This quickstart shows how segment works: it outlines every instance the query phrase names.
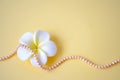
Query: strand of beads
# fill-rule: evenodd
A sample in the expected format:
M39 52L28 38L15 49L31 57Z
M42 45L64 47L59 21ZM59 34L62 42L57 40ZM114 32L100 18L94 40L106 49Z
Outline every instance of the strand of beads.
M119 63L120 63L120 59L117 59L107 64L101 65L96 64L90 60L84 57L80 56L76 56L74 55L65 57L55 64L51 66L47 67L43 66L40 62L38 58L36 53L28 47L26 45L20 44L13 50L13 51L9 53L9 55L1 57L0 56L0 61L2 61L6 60L10 58L14 55L15 55L16 52L19 47L23 47L23 48L27 49L33 53L39 66L40 69L41 67L41 69L49 71L55 69L56 68L66 61L71 60L77 59L82 61L95 68L99 69L103 69L110 68L110 67L115 65Z
M21 45L20 43L16 48L7 55L5 56L0 57L0 61L3 61L8 59L15 55L15 54L17 50Z
M82 61L95 68L99 69L103 69L110 68L110 67L115 65L116 64L120 63L120 59L117 59L113 61L110 63L102 65L95 64L95 63L91 61L84 57L80 56L76 56L72 55L74 56L69 56L65 57L55 64L49 67L46 67L41 64L40 64L39 60L36 55L35 55L37 62L40 68L44 69L42 70L47 70L48 71L52 70L56 68L66 61L73 59L78 59Z

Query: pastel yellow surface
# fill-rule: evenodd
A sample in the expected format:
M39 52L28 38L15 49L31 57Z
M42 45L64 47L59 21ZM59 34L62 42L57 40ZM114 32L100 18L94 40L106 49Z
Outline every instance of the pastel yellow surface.
M20 38L24 33L28 31L33 32L40 29L40 30L44 30L50 33L51 35L51 39L54 40L57 45L58 49L57 55L55 57L49 58L47 65L51 65L55 63L61 59L66 56L73 55L80 55L85 57L99 64L104 64L109 62L115 59L120 58L120 0L0 0L0 56L6 55L12 50L13 50L18 43ZM38 68L33 67L30 63L29 61L24 62L20 61L16 55L15 56L8 60L3 62L0 62L0 80L74 80L120 80L120 64L117 65L111 68L103 70L96 69L78 60L71 60L66 62L54 70L49 72L47 72Z

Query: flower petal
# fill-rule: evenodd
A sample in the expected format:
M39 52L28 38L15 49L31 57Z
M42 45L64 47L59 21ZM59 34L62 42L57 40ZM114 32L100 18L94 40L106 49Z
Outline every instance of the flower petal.
M17 51L17 55L20 60L24 61L31 57L32 53L33 55L32 51L29 50L22 47L19 47Z
M40 63L44 65L45 63L46 65L47 59L47 55L41 50L40 49L38 53L39 57L38 56Z
M32 57L30 60L31 64L36 67L38 67L38 65L37 61L35 57Z
M50 39L50 37L49 33L46 32L41 30L36 31L34 34L34 38L33 36L34 40L34 42L37 46L40 42L45 41L46 41Z
M45 65L47 61L47 57L46 54L42 51L40 49L38 54L36 54L36 56L39 60L40 64L44 65L44 63ZM36 67L38 67L39 66L37 61L35 57L32 57L30 60L31 64Z
M26 46L30 46L32 43L33 37L33 33L29 32L26 32L20 39L20 43L26 45Z
M56 54L57 50L56 44L52 41L48 40L50 41L47 41L41 44L40 47L47 55L48 56L54 56Z

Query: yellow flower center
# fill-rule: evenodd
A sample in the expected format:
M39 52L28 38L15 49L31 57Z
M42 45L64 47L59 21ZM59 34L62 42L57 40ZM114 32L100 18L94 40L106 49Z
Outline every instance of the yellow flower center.
M37 54L39 49L38 45L37 46L36 44L34 49Z
M39 44L35 44L33 41L30 47L35 53L38 53L39 49L40 49Z

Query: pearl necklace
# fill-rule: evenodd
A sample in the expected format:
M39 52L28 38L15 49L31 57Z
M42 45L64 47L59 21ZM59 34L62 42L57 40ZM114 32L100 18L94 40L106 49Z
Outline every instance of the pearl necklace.
M17 50L19 47L23 47L23 48L27 49L33 53L37 61L37 64L40 66L38 67L44 70L48 71L52 70L56 68L66 61L70 60L73 59L71 60L76 60L77 59L82 61L95 68L100 69L104 69L109 68L119 63L120 63L120 58L113 61L109 63L103 65L99 65L84 57L80 56L76 56L74 55L65 57L56 63L51 66L47 67L43 66L40 62L37 56L37 55L33 50L26 46L22 44L19 44L14 50L7 55L2 57L0 57L0 61L2 61L6 60L10 58L16 54Z

